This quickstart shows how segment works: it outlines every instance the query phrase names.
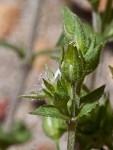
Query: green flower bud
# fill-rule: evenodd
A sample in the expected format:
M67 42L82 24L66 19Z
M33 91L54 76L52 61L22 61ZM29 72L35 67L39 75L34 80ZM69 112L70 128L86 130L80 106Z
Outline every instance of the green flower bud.
M83 56L81 52L77 50L76 46L72 43L68 46L67 50L64 55L64 58L61 65L61 72L64 78L69 82L73 84L74 84L84 76L85 66L85 62Z
M46 135L52 139L56 141L57 140L60 138L67 129L66 124L64 120L54 118L48 117L43 117L43 123L42 121L43 130Z

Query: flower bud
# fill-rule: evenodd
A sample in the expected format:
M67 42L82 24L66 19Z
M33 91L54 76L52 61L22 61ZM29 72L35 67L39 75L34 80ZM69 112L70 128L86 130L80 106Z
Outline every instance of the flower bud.
M54 140L58 140L66 130L67 129L66 124L64 120L54 118L48 117L43 117L43 121L42 124L44 133L49 137Z
M73 84L74 84L84 76L85 64L85 62L83 56L81 52L77 50L76 46L72 43L68 46L67 50L64 55L64 60L62 61L61 68L61 72L65 79L69 82Z

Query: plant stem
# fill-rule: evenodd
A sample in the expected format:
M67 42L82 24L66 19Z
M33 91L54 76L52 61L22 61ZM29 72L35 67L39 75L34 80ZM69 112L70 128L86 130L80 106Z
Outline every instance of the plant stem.
M72 85L72 112L73 118L75 118L76 108L76 97L75 90L76 92L75 85Z
M68 137L67 150L75 150L75 121L70 121L70 123L68 125Z
M68 137L67 150L74 150L75 148L75 130L76 126L75 123L76 109L77 105L76 98L76 90L75 85L70 86L72 87L72 111L73 119L75 120L71 120L68 124Z
M59 141L59 139L58 139L55 141L57 150L60 150Z

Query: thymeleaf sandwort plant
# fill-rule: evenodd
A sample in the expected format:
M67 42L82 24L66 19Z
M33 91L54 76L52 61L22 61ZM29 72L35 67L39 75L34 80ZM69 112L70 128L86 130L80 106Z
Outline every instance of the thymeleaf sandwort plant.
M63 33L65 38L63 47L61 49L61 56L59 60L59 67L56 75L47 66L47 70L48 78L42 78L42 91L32 93L28 95L23 95L23 97L37 99L41 100L46 99L48 104L41 106L32 112L30 114L43 116L48 117L50 120L55 117L57 123L53 123L54 130L56 130L56 134L52 135L52 134L48 136L52 137L58 144L58 138L65 132L66 128L63 124L67 125L68 137L67 146L67 150L75 150L78 144L79 147L79 142L80 134L78 134L79 124L82 119L85 125L84 117L86 121L88 116L88 115L92 113L95 109L99 107L100 103L100 99L102 96L104 91L105 85L103 85L94 91L88 92L83 96L83 83L86 76L94 71L97 67L99 63L100 56L103 44L98 42L98 37L93 33L86 32L84 25L78 17L78 16L74 14L66 7L64 7L62 12L63 24ZM48 127L46 126L44 129L48 135L46 128ZM45 124L47 125L47 119L46 117ZM59 146L56 148L59 149ZM56 129L61 129L59 130ZM90 147L86 148L87 149Z

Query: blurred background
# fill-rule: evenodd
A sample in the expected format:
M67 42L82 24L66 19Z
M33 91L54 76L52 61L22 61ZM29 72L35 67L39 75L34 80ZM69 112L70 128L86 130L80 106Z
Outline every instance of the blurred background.
M32 134L32 138L30 140L23 144L9 147L8 150L55 150L55 145L49 138L45 136L42 130L41 123L41 117L33 116L28 113L41 104L34 101L22 100L22 98L18 98L18 96L24 94L29 93L33 91L38 91L41 87L41 83L40 76L45 76L45 63L49 64L50 68L55 72L57 68L58 64L51 59L50 58L48 50L54 49L55 46L62 32L61 10L63 5L68 5L73 12L77 13L82 19L87 21L91 24L92 14L91 16L92 9L89 3L85 0L0 0L0 119L1 125L4 131L9 132L15 120L23 121ZM97 87L100 85L107 83L107 88L105 89L110 91L111 103L112 105L112 97L113 83L110 72L109 73L108 65L113 66L113 45L111 41L103 51L101 58L101 62L97 71L98 75L95 85ZM66 150L66 133L61 139L60 144L61 150ZM99 11L104 11L106 2L106 0L101 0L99 7ZM38 53L36 58L33 62L31 59L32 52ZM86 81L90 86L90 77ZM44 51L47 50L47 52Z

